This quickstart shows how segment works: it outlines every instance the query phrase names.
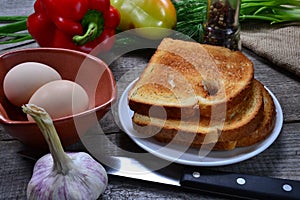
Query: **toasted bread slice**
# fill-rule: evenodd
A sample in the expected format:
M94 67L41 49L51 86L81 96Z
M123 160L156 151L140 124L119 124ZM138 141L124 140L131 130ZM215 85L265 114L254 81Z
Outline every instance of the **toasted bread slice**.
M197 43L166 38L161 43L138 80L129 92L128 98L130 109L143 115L148 115L149 110L154 107L160 107L164 108L169 118L176 118L178 119L191 117L197 115L205 116L209 117L214 113L224 113L223 111L231 110L249 94L254 71L253 64L245 55L238 51L232 51L223 47L204 45Z
M237 147L242 147L249 146L253 145L262 141L267 137L268 137L274 128L276 120L276 110L274 102L271 96L268 91L264 88L263 91L264 112L264 116L263 119L256 130L248 134L236 141L218 142L217 142L213 148L215 150L231 150Z
M231 150L236 148L237 147L244 147L253 145L262 141L267 137L268 137L274 128L276 120L276 110L274 102L271 96L265 88L263 88L263 99L264 107L263 118L256 130L235 141L226 141L208 144L204 144L194 143L191 144L192 147L208 149L219 150ZM164 140L160 139L161 142L168 143L171 141L171 137L170 139L166 139ZM261 84L260 81L259 84Z
M249 94L249 98L247 101L247 106L243 109L239 110L233 115L221 121L206 117L200 117L200 119L190 118L185 120L171 119L165 119L143 115L135 112L132 119L134 128L141 134L145 136L152 136L159 141L164 142L168 142L173 141L179 143L186 144L195 146L203 144L207 144L219 142L232 142L237 141L241 138L256 130L263 117L264 113L263 99L262 92L264 88L258 81L254 80Z
M238 147L249 146L259 142L265 139L271 133L274 128L276 120L276 108L273 100L271 96L265 88L263 91L264 112L264 117L258 128L253 132L249 134L238 140L236 146Z

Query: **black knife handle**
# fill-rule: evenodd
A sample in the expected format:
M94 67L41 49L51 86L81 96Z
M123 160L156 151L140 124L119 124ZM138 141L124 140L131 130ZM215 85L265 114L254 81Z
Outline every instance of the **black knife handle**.
M216 193L224 195L234 196L242 198L260 199L277 200L300 200L300 181L282 179L267 177L249 175L225 172L216 171L196 168L189 168L187 167L184 171L181 180L181 186L192 189L196 189L204 191Z

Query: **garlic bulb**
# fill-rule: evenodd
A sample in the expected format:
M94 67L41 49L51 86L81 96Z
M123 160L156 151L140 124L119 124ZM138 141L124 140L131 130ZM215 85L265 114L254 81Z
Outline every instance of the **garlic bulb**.
M22 107L24 112L32 117L36 122L47 142L51 153L44 156L37 161L34 167L33 174L27 188L27 198L37 200L49 199L58 200L72 200L70 199L78 200L83 199L88 200L97 199L104 191L107 185L108 180L106 171L101 164L96 161L88 154L83 152L73 153L65 153L59 139L51 118L45 110L32 104L27 104Z

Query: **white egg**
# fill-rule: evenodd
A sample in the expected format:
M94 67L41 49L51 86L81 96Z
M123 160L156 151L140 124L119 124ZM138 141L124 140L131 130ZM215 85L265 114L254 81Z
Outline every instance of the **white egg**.
M32 96L28 102L41 107L45 109L53 119L57 118L64 117L82 112L88 109L89 103L89 98L86 92L83 87L76 83L72 81L66 80L58 80L47 83L38 89ZM27 119L32 120L30 117Z
M25 62L15 66L9 70L4 79L3 85L4 93L8 100L13 104L17 106L20 106L27 103L34 92L40 87L48 82L56 80L60 80L62 79L59 73L55 70L49 66L41 63L33 62Z

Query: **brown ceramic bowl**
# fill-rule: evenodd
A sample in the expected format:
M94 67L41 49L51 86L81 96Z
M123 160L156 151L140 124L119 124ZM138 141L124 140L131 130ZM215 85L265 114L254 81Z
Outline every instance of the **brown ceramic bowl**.
M6 74L11 68L20 63L30 61L43 63L49 65L60 73L63 79L74 81L79 84L85 89L89 96L89 110L77 114L72 116L68 116L61 118L53 119L54 124L64 147L79 141L80 137L108 111L116 98L116 84L112 72L104 62L98 58L81 52L71 50L51 48L30 48L32 49L17 50L0 55L0 122L6 131L13 137L32 148L38 148L47 149L48 147L42 135L35 122L29 122L26 116L22 111L21 107L13 106L6 98L3 91L3 81Z

